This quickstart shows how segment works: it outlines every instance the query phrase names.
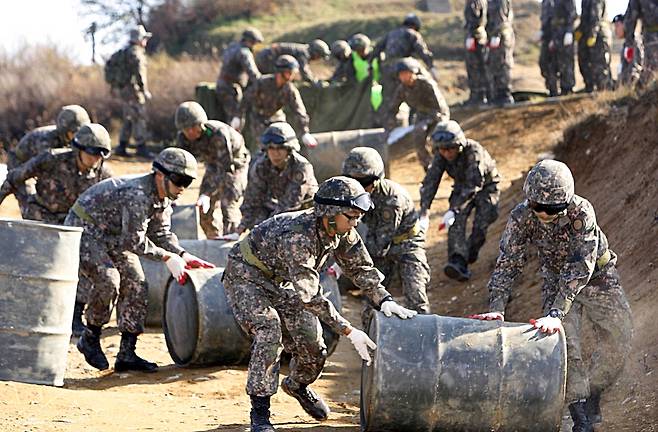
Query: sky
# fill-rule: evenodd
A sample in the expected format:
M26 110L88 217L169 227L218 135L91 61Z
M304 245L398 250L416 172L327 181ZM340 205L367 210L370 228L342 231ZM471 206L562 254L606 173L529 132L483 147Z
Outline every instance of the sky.
M78 13L80 5L78 0L0 0L1 9L0 14L0 51L11 54L25 44L44 43L50 43L55 44L68 52L73 59L80 63L87 64L91 62L91 42L84 38L85 29L89 26L91 19L87 18L83 19ZM609 19L619 13L624 13L629 0L607 0ZM101 56L107 57L117 46L98 46L97 49ZM578 7L580 7L580 1L576 0Z

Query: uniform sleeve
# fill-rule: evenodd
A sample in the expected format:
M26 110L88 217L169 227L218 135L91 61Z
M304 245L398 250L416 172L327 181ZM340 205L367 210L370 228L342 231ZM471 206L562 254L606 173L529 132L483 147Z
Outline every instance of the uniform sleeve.
M375 209L380 217L378 217L377 224L373 226L368 225L368 232L366 238L367 249L372 257L377 258L381 258L386 255L392 243L394 237L402 221L403 210L398 199L393 202L388 204L385 209L379 210Z
M230 160L230 155L227 140L223 135L215 134L210 140L209 144L213 146L213 151L211 153L213 156L211 160L206 160L206 169L200 187L200 194L204 194L210 196L220 188L226 177L227 167L223 166L222 161Z
M433 66L433 55L431 51L430 51L421 34L417 32L413 33L412 45L413 51L417 56L421 58L430 70Z
M250 169L247 186L244 195L244 200L241 206L242 218L240 225L242 228L249 229L264 220L269 216L270 211L265 205L270 201L267 197L267 182L259 174L260 163L257 160Z
M288 184L285 194L279 199L277 204L274 209L273 213L278 214L284 212L298 210L302 207L306 198L312 195L317 186L312 166L309 162L300 166L293 172L291 181Z
M11 165L9 165L9 168L17 167L19 165L27 161L36 155L47 146L43 145L39 145L37 140L34 139L28 134L20 140L13 152L15 159Z
M293 116L298 123L302 129L302 133L309 133L309 117L307 113L306 109L298 89L294 85L288 84L287 104L291 111Z
M635 43L635 30L640 13L640 4L639 0L630 0L625 13L624 18L625 46L629 47L633 47Z
M575 20L577 15L575 0L564 0L565 13L566 25L566 31L573 32Z
M386 114L386 124L384 125L386 130L390 131L395 128L397 122L396 117L400 106L403 101L405 91L404 86L399 82L393 94L392 103L388 107L388 111Z
M438 110L435 114L437 122L446 121L450 120L450 110L446 100L443 96L436 83L432 83L431 90L433 94L433 98L438 108Z
M13 193L19 186L24 185L25 181L31 178L37 177L38 174L48 169L55 160L54 156L49 151L38 155L30 159L26 162L14 169L9 171L1 190L9 194Z
M261 74L256 64L253 53L247 48L243 48L241 51L241 65L243 69L247 74L249 78L250 83L260 78Z
M156 246L170 252L180 254L184 251L179 245L178 238L171 230L171 217L173 210L170 206L160 211L156 212L154 216L149 220L147 231L147 238L153 241Z
M486 25L486 7L481 0L467 0L468 4L466 8L465 19L465 26L467 37L471 37L478 39L480 28L484 29Z
M518 207L511 214L501 238L499 249L499 255L493 272L488 284L489 296L489 307L490 311L504 313L507 304L514 284L519 275L521 274L527 258L528 240L528 235L526 231L526 226L523 222L522 210Z
M450 197L450 207L454 209L461 209L482 189L485 179L485 166L483 161L475 154L471 154L466 156L473 159L468 161L465 176L465 183L461 184L455 184L453 192Z
M133 252L138 255L153 258L151 259L162 260L166 253L164 249L156 245L147 235L149 216L146 211L147 206L139 199L132 201L133 205L126 205L121 209L122 221L121 232L119 242L122 249ZM157 228L152 229L157 231Z
M241 118L245 118L246 113L249 107L253 105L256 99L257 94L260 86L260 79L252 82L248 85L244 92L243 97L240 103L239 112Z
M543 0L541 7L541 14L540 18L541 24L542 40L550 40L551 34L551 27L550 23L552 14L550 8L551 0Z
M443 158L439 155L435 155L433 160L422 182L420 190L421 212L429 210L440 185L441 180L445 169L445 163Z

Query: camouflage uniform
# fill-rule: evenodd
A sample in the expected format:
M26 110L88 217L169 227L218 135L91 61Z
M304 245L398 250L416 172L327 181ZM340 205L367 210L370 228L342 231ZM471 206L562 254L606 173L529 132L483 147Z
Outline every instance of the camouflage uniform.
M119 141L125 147L129 142L132 135L138 148L144 146L146 142L147 136L146 110L145 105L148 93L147 74L147 61L145 48L137 44L131 44L124 48L126 50L125 57L126 62L121 66L127 69L128 73L131 77L129 82L118 88L114 89L122 101L123 107L123 124L120 132Z
M607 238L597 224L594 209L587 200L575 195L565 213L550 223L542 223L530 208L526 200L513 209L500 242L500 254L488 285L490 296L490 311L504 312L515 281L521 272L531 245L537 248L541 273L544 279L542 290L543 312L558 308L564 313L563 324L567 341L567 401L580 400L592 394L599 394L613 383L622 370L631 347L632 325L630 308L620 283L616 265L616 255L608 247ZM597 341L589 370L585 366L581 349L581 323L583 311L594 324Z
M319 289L319 272L330 255L334 256L346 275L352 279L375 304L380 304L389 294L381 284L382 276L375 268L363 242L354 229L346 234L329 237L314 209L302 211L280 214L265 221L253 229L247 237L233 247L230 253L223 280L229 300L238 324L255 339L252 347L246 391L251 396L270 396L277 392L280 355L283 347L292 354L289 377L296 383L307 385L315 381L321 372L326 358L326 350L318 317L340 335L352 326L335 309Z
M291 151L285 168L281 171L271 163L265 151L256 156L249 170L249 176L246 190L244 196L244 201L241 207L242 216L241 228L250 229L270 217L280 213L302 209L309 204L318 187L312 166L308 160L295 151Z
M450 260L456 255L460 257L466 262L473 249L478 249L485 243L487 227L498 218L498 205L500 193L498 187L500 177L496 167L496 162L482 145L475 141L467 139L462 150L454 161L449 162L437 153L422 183L420 191L421 201L421 213L429 210L440 184L444 171L454 179L453 190L449 199L450 208L455 212L455 220L448 233L448 256ZM470 238L466 242L466 228L467 218L474 209L475 214Z
M574 21L576 17L576 8L574 0L542 0L541 20L542 42L539 61L541 73L545 80L546 86L551 96L558 96L558 81L561 95L572 93L575 83L574 68L574 44L565 46L563 42L565 33L569 32L573 34Z
M635 37L635 30L638 19L642 19L642 39L645 51L645 55L641 77L641 82L646 85L651 79L653 74L658 68L658 7L654 0L630 0L624 19L625 37L625 46L634 47Z
M291 55L299 62L300 73L303 80L314 84L318 81L314 76L310 68L311 55L309 51L309 45L305 44L285 42L271 44L269 48L265 48L258 52L255 59L258 69L264 74L273 74L275 71L275 63L277 58L282 55Z
M400 82L393 96L392 102L388 107L386 127L389 131L396 126L396 117L400 104L404 102L415 111L414 136L413 140L418 158L426 171L432 160L431 146L428 142L428 137L440 121L446 121L450 119L450 111L446 101L433 78L419 73L413 86L408 87Z
M620 53L620 61L621 71L617 78L619 83L623 85L631 85L636 83L640 80L642 73L644 61L644 47L641 39L636 37L633 45L634 55L632 62L628 63L624 57L624 49L623 47Z
M513 54L515 43L515 36L512 24L513 20L513 13L511 0L488 0L487 12L486 31L490 42L493 37L500 37L500 45L496 48L490 47L487 60L487 68L491 79L492 95L492 102L496 103L503 102L510 102L512 98L511 91L511 71L514 63Z
M171 201L167 198L159 199L155 182L155 172L147 175L112 178L101 182L91 187L80 196L69 212L65 225L84 227L80 247L80 277L88 279L93 285L86 312L86 324L100 327L109 321L113 302L118 290L117 309L117 322L120 331L138 334L143 332L147 306L147 286L144 274L138 255L161 261L170 252L181 255L184 251L178 244L177 237L170 231Z
M610 57L611 31L607 21L606 6L605 0L583 0L579 27L576 32L580 35L578 42L578 64L586 86L586 91L591 92L595 90L603 90L612 88L612 78L610 68ZM586 41L591 38L596 38L595 44L589 48Z
M470 93L470 101L478 103L482 102L486 102L489 86L488 74L486 65L488 52L487 41L487 34L485 28L487 21L487 0L467 0L465 4L464 14L465 22L464 26L466 30L465 39L473 38L475 42L475 50L471 51L467 50L465 59Z
M219 103L226 114L224 121L229 122L236 117L240 117L240 105L244 90L248 84L260 78L261 74L257 68L252 50L240 41L235 41L230 44L222 54L222 64L216 85L216 90Z
M203 133L197 141L192 142L186 139L183 133L179 131L177 136L178 146L190 152L198 159L204 160L206 169L200 188L200 194L210 196L210 211L206 213L201 212L200 219L200 224L207 238L216 238L226 232L232 232L241 221L240 205L247 183L250 154L244 143L244 139L240 133L226 124L216 120L209 120L203 124ZM217 208L218 202L221 206L221 212Z
M292 113L295 121L301 129L302 134L309 132L309 117L299 91L292 82L287 82L279 89L276 84L275 75L264 75L249 86L246 91L241 106L241 110L243 114L248 111L250 131L251 138L256 142L270 123L281 121L286 121L286 116L282 109L285 105ZM252 150L258 149L260 145L256 144L251 147Z

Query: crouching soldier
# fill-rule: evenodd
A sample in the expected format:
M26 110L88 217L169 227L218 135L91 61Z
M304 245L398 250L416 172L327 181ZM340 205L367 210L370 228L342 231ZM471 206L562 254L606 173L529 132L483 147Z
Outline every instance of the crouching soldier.
M346 177L333 177L323 183L314 197L315 208L277 215L258 225L230 251L224 279L227 295L237 321L253 339L246 390L251 398L251 432L270 432L275 431L269 419L270 397L277 392L280 354L284 347L292 356L289 376L282 381L282 389L298 400L305 411L317 420L326 420L330 411L325 402L309 387L320 375L327 358L319 318L337 333L347 336L363 360L369 363L371 359L368 349L376 349L375 345L363 331L356 329L338 313L319 287L319 272L330 256L334 257L345 273L383 313L389 316L394 314L404 319L414 316L416 312L404 308L396 303L381 284L383 277L375 268L364 244L354 228L359 220L372 206L370 196L357 181Z
M147 286L138 255L163 261L174 277L182 284L186 278L186 268L214 266L186 252L179 246L177 237L170 230L171 202L179 197L197 176L197 162L191 154L179 148L169 148L162 151L153 162L153 172L144 175L108 179L93 186L81 195L72 207L66 219L66 225L84 227L80 247L80 278L87 278L92 285L86 315L87 327L76 346L91 366L101 370L107 369L109 365L100 345L101 327L109 322L113 301L118 294L116 303L118 327L121 333L121 342L114 368L117 372L131 370L153 372L157 370L157 364L145 360L136 355L135 348L138 335L143 332L147 308Z

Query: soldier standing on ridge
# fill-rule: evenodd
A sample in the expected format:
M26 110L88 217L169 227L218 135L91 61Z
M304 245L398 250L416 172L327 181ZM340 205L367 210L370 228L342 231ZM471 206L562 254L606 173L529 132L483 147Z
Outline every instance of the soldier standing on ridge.
M513 54L515 43L515 36L513 26L512 0L488 0L486 30L488 37L488 47L487 68L491 81L492 98L489 102L495 105L505 105L515 103L511 90L511 71L514 63Z
M262 50L256 55L256 63L260 71L265 74L275 73L278 69L276 65L277 59L284 55L288 55L294 57L298 63L302 79L314 85L321 85L321 80L315 78L310 68L310 62L322 59L327 60L330 55L330 49L326 42L320 39L315 39L308 44L292 43L286 42L274 43L269 47Z
M487 21L487 0L467 0L465 3L464 15L465 23L464 27L466 31L465 40L465 44L466 54L465 59L470 95L466 103L468 105L480 105L488 103L487 97L489 88L489 83L486 64L488 51L486 27Z
M642 20L642 41L644 45L645 54L640 83L645 86L653 77L654 72L658 69L658 8L655 0L630 0L625 14L624 23L625 33L624 56L627 62L632 63L636 54L634 49L635 43L635 30L638 20Z
M489 283L489 313L474 315L477 319L502 320L515 282L522 271L531 245L537 249L544 284L542 288L543 317L531 322L535 328L550 334L564 330L567 344L567 369L566 398L574 424L572 432L592 432L592 426L601 422L600 401L603 392L612 386L622 371L631 348L632 328L631 311L620 281L616 266L617 255L609 249L607 238L598 225L593 207L586 199L574 194L574 179L569 169L564 163L553 160L543 160L534 166L528 174L524 186L525 200L513 209L500 242L500 253ZM581 350L581 334L583 314L587 316L594 326L596 340L589 367Z
M644 55L644 48L641 37L635 36L632 51L633 55L630 61L626 59L625 55L627 51L624 46L621 51L620 56L620 69L617 78L618 84L623 85L634 85L639 81L643 67ZM615 37L619 39L625 40L624 15L618 14L613 18L613 22Z
M575 30L575 38L578 43L578 64L585 83L585 90L590 93L596 90L612 89L612 78L610 68L610 55L611 33L607 20L606 5L606 0L583 0L579 27Z
M565 95L572 93L575 84L574 67L574 44L573 29L576 16L576 6L574 0L542 0L541 25L542 42L539 61L541 73L544 78L550 96Z

